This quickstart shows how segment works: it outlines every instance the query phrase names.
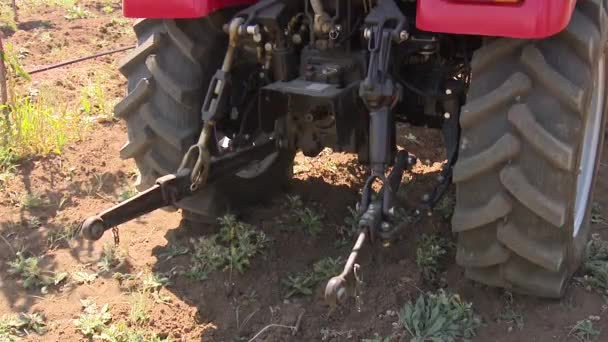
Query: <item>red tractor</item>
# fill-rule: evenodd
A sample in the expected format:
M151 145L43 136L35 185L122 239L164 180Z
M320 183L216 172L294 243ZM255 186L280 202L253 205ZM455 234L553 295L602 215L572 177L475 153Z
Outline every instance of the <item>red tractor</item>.
M589 236L592 195L605 128L607 8L606 0L124 0L125 15L144 19L134 24L139 46L120 64L120 70L128 79L128 96L115 107L115 114L127 122L129 139L120 152L123 158L134 158L140 171L139 195L85 221L81 230L86 238L99 239L106 229L168 204L181 208L187 220L210 221L226 212L269 196L291 177L294 154L298 150L311 157L326 147L354 153L370 170L358 207L360 234L343 273L329 281L325 296L332 302L344 298L344 283L364 241L391 239L399 225L395 217L394 197L401 183L403 173L416 159L396 146L396 123L403 122L442 129L448 160L427 205L432 208L453 181L457 188L457 202L451 225L458 238L456 259L468 278L485 284L543 297L560 297L581 260Z

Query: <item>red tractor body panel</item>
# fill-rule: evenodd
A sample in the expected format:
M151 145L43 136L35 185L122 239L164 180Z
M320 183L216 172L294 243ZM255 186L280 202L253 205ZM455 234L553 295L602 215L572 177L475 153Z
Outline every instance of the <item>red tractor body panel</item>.
M485 3L479 0L419 0L418 4L416 24L419 29L434 32L524 38L542 38L550 36L559 32L565 28L570 20L576 0L524 0L518 4L511 4L498 2L493 4ZM124 16L142 18L194 18L203 17L217 10L230 6L252 4L258 0L123 0Z
M217 10L230 6L252 4L258 0L123 0L123 12L126 17L143 18L165 18L169 19L178 18L197 18L204 17Z
M577 0L525 0L519 4L496 3L492 4L471 1L439 0L420 0L418 4L416 24L419 29L434 32L522 38L544 38L555 34L563 30L569 22Z

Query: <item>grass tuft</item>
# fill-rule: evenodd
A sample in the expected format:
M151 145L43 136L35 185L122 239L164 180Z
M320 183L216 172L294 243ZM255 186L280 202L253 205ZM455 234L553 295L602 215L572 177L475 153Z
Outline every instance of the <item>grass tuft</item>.
M463 302L457 294L449 294L442 290L437 293L429 293L420 295L415 303L409 302L403 307L399 314L399 322L404 329L408 332L411 337L411 342L440 341L454 341L458 339L470 339L475 336L475 331L480 326L481 321L472 308L472 304Z

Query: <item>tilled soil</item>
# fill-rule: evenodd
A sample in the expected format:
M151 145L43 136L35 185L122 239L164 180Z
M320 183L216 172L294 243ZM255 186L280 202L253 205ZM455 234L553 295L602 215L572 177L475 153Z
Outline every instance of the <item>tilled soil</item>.
M290 274L309 270L313 263L327 256L346 258L354 238L342 236L349 206L354 207L366 170L357 164L355 156L325 150L316 159L297 155L294 176L286 193L280 195L269 205L252 207L239 215L239 219L264 231L272 242L265 253L255 258L247 272L215 272L205 281L194 281L180 275L172 277L171 283L159 292L165 299L150 306L150 320L141 327L179 341L247 341L268 325L273 324L256 341L353 341L394 334L399 340L408 341L407 334L397 324L397 313L405 303L436 287L423 282L415 262L417 242L422 235L435 233L453 240L448 219L438 212L429 214L422 209L421 198L435 186L444 158L440 131L402 125L400 145L418 157L418 163L404 177L405 187L399 193L400 205L406 208L421 208L418 212L411 210L397 239L389 246L373 245L366 248L360 260L360 281L356 296L332 310L323 301L324 282L318 285L312 296L287 298L282 280ZM43 294L33 290L24 290L18 278L8 274L8 261L13 260L16 250L43 256L44 269L74 273L83 270L95 271L104 245L114 243L111 233L96 242L78 240L49 246L48 235L117 203L118 194L134 182L134 163L120 159L117 153L126 139L126 130L122 122L94 123L80 140L72 143L59 155L24 161L2 188L0 202L0 315L24 312L42 312L47 319L48 331L44 336L30 335L24 340L65 341L87 340L75 329L74 320L81 312L80 299L93 298L98 305L109 304L114 322L129 320L133 291L143 279L118 281L110 276L101 276L89 284L78 285L69 280ZM600 317L597 327L606 329L606 305L601 296L572 285L561 302L514 295L513 304L524 320L521 326L500 319L506 303L504 291L477 285L464 279L463 272L453 261L453 247L443 264L442 281L448 289L469 301L484 320L475 341L562 341L575 340L568 335L574 323L591 315ZM37 41L46 31L70 51L69 58L131 44L133 39L130 33L108 33L107 26L112 16L100 12L101 2L84 2L96 17L67 22L64 10L50 7L38 13L23 16L21 30L6 39L16 47L27 46L29 52L22 61L27 70L58 61L51 58L51 47ZM115 271L137 275L158 272L178 275L191 262L188 254L166 260L165 253L170 244L188 244L189 239L213 232L217 226L180 226L180 213L159 210L121 226L119 248L127 257ZM34 85L50 85L65 94L73 94L74 100L92 72L113 65L119 54L35 75ZM322 214L323 231L315 238L296 228L286 205L285 196L298 194L308 207ZM608 208L608 166L601 164L596 199L601 208ZM105 85L111 97L122 95L125 80L115 71ZM44 206L26 209L19 203L25 194L34 194L46 201ZM297 334L281 326L292 326L298 323ZM597 224L596 230L603 235L605 227ZM37 25L41 18L51 24ZM597 340L608 340L605 332ZM33 217L41 223L32 227Z

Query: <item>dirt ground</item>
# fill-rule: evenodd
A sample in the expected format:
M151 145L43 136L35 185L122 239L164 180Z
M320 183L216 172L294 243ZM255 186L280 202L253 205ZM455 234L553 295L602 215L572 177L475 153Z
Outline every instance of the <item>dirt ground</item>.
M282 280L292 273L304 271L321 258L347 255L350 243L336 246L349 206L354 207L364 174L353 156L325 151L317 158L296 157L295 175L287 193L279 195L270 205L252 207L238 218L263 230L272 241L268 251L254 259L250 269L243 273L215 272L206 281L195 281L176 274L160 292L165 299L150 306L149 319L143 328L178 341L247 341L268 324L292 325L302 316L297 334L279 327L271 328L256 341L355 341L398 333L396 312L407 302L416 299L421 292L435 289L422 281L415 262L417 240L425 233L437 233L454 241L448 220L435 213L430 216L422 212L403 229L397 241L387 247L376 245L367 249L361 260L359 297L331 311L323 300L324 283L318 284L312 296L286 298ZM79 284L68 279L44 294L37 290L25 290L17 277L8 274L8 262L14 259L16 250L41 256L44 269L71 273L96 270L104 245L113 243L110 233L97 242L77 240L49 245L49 236L116 203L118 195L134 182L134 162L120 160L118 152L127 138L123 122L93 122L78 141L71 142L61 154L25 161L19 165L14 175L3 182L0 192L0 316L25 312L43 312L49 325L46 334L25 336L28 341L70 341L87 340L75 329L74 320L81 312L81 299L92 298L100 305L108 304L114 321L128 320L132 304L131 283L142 280L119 280L101 275L91 283ZM521 315L524 323L519 326L500 318L506 304L504 291L480 286L464 279L463 272L454 262L451 249L442 274L448 289L470 302L483 321L474 341L567 341L575 339L568 335L575 323L592 315L601 317L596 324L602 331L597 341L608 341L607 305L602 297L579 286L571 286L563 300L544 300L515 295L511 304ZM49 6L34 13L22 13L18 32L3 35L6 41L22 52L21 62L27 70L100 51L133 44L134 38L125 23L115 23L121 12L106 14L101 9L106 2L88 1L82 3L95 17L70 21L65 18L65 8ZM166 260L165 253L170 244L186 244L190 239L213 227L180 228L180 213L158 210L120 227L120 250L127 255L119 270L125 274L144 275L154 272L177 274L191 260L187 254ZM405 176L409 183L399 197L404 206L417 207L423 194L431 190L444 161L440 132L422 128L403 126L400 144L419 158L418 164ZM110 99L121 97L126 81L114 68L121 53L33 75L33 87L53 87L76 103L80 89L100 73L108 73L103 85ZM285 204L286 194L299 194L305 204L322 211L323 232L316 238L289 226ZM601 163L595 202L608 209L608 165ZM22 198L28 194L38 196L45 204L33 208L22 205ZM593 228L604 235L606 227L599 225ZM402 341L409 340L401 330Z

